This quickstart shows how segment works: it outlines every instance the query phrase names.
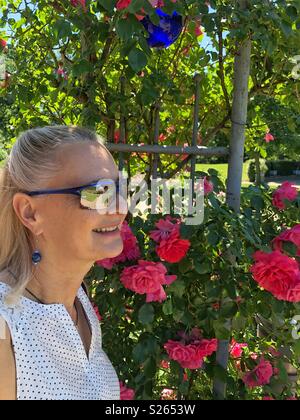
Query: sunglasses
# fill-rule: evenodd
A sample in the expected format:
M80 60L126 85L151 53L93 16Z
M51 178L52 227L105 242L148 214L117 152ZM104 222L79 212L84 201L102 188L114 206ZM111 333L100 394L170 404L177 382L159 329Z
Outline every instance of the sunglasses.
M107 210L111 204L119 194L120 188L119 183L119 179L116 181L108 179L101 180L95 181L89 184L73 188L62 189L44 190L25 192L27 195L32 196L54 194L71 194L80 197L80 207L89 210Z

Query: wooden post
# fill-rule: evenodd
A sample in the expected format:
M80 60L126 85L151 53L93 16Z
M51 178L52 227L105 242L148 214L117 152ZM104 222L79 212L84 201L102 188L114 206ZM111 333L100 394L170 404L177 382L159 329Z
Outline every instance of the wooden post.
M195 80L195 102L194 107L193 126L192 147L197 147L197 141L199 129L199 119L200 97L200 89L201 75L197 73L194 78ZM196 155L193 155L191 161L191 172L190 177L192 182L191 195L189 202L189 214L192 214L193 210L193 206L195 187L195 182L196 160Z
M247 120L249 93L249 83L251 59L251 40L247 39L241 45L235 58L234 71L234 94L232 112L232 128L227 185L227 202L230 207L237 212L240 212L241 194L242 178L244 157L245 141L245 135ZM228 367L230 340L220 340L216 357L217 363L226 371ZM214 381L214 385L213 389L216 399L226 399L226 383L216 377ZM238 4L241 9L247 9L247 0L238 0Z
M125 122L125 117L123 114L122 106L120 104L120 142L122 143L126 143L126 139ZM123 172L124 164L124 153L120 151L119 154L119 171ZM125 95L125 86L126 80L124 76L121 76L120 82L121 88L121 96L124 97Z

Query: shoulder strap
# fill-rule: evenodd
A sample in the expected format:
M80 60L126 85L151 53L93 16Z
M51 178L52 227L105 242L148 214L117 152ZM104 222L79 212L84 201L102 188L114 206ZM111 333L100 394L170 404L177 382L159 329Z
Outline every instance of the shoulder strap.
M82 282L81 286L88 297L89 297L88 289L85 283L83 282Z

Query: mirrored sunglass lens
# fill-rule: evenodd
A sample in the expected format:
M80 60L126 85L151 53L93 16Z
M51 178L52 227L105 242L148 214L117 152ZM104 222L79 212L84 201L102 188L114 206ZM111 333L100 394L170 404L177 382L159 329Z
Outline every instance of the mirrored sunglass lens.
M94 187L89 187L81 191L81 205L84 207L96 210L99 209L107 208L110 204L116 193L116 189L115 184L112 183L108 184L99 184Z

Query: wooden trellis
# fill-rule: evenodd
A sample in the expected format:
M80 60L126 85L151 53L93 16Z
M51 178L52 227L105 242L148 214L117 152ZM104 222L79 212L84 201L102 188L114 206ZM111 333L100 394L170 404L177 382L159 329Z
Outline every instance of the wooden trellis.
M191 159L191 170L190 177L192 181L193 191L194 189L196 167L196 156L212 157L229 156L229 148L223 147L219 147L211 148L197 145L198 130L199 122L200 100L200 90L201 76L197 73L194 78L195 82L195 98L193 118L193 126L192 145L188 147L176 146L167 146L159 145L160 125L160 115L161 103L155 103L155 112L154 129L153 144L144 145L136 144L125 144L125 119L123 115L121 115L120 122L120 142L116 144L114 143L106 143L107 148L112 152L119 152L119 170L122 171L124 167L124 153L131 153L135 152L140 153L146 153L154 155L152 170L152 175L153 179L162 178L170 178L177 173L171 172L167 172L163 173L158 169L159 165L159 155L165 154L168 155L188 155L188 157L178 166L177 171L183 168ZM124 94L125 86L124 87L125 79L121 78L121 93Z

